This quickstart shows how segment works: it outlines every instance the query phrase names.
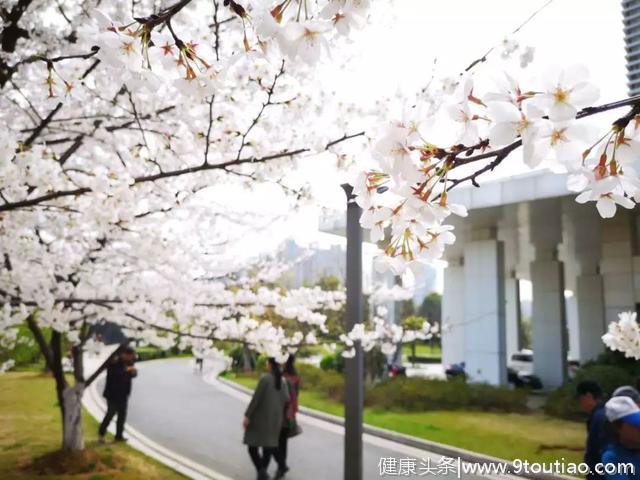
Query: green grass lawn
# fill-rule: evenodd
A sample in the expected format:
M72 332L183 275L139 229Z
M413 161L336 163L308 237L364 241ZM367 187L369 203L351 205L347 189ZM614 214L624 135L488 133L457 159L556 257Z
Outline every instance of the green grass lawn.
M418 357L433 358L441 358L441 349L440 345L434 345L433 348L427 343L418 342L416 346L416 354ZM403 345L402 349L403 355L408 356L412 355L412 345L409 343Z
M583 423L574 422L558 419L539 413L522 414L512 413L495 413L471 411L447 411L411 412L389 411L366 408L364 414L365 422L370 425L510 460L519 459L540 462L547 462L564 459L564 462L578 462L582 460L582 450L585 440L585 428ZM343 416L343 406L318 392L303 389L300 396L301 405L339 416ZM228 374L224 377L246 387L254 388L257 381L257 376L249 376Z
M85 412L84 421L86 452L74 464L83 473L67 474L55 474L36 471L32 465L33 460L60 448L61 424L53 379L35 372L11 372L0 376L0 440L0 479L30 479L35 477L53 480L133 480L142 479L176 480L185 478L172 470L141 454L124 444L116 444L109 442L103 445L97 443L97 422ZM48 462L37 462L46 466Z

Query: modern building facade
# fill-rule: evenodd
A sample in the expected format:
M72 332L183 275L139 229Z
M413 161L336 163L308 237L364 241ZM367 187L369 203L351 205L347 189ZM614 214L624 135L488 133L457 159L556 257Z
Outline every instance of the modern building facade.
M627 72L629 93L631 96L640 94L640 0L623 0L622 4L623 10L625 43L626 47Z
M336 277L344 284L346 277L346 266L345 262L346 248L346 237L320 231L317 241L307 245L301 245L292 239L287 240L283 245L278 255L281 260L291 265L289 269L283 274L281 281L289 288L296 288L315 285L324 277ZM378 252L377 246L364 241L363 248L363 291L370 291L374 281L373 259Z
M565 176L543 171L488 183L477 189L472 187L450 192L450 200L468 206L470 216L455 222L457 242L446 250L447 267L444 274L442 347L444 363L466 362L466 372L472 380L494 384L506 384L508 358L521 347L521 323L520 280L529 280L532 285L531 323L534 373L540 377L546 389L560 386L566 379L570 345L572 357L582 362L595 358L604 348L601 339L607 325L622 311L635 311L640 301L640 243L638 239L640 220L639 211L619 209L613 219L601 219L593 203L582 205L575 202L575 194L567 190Z

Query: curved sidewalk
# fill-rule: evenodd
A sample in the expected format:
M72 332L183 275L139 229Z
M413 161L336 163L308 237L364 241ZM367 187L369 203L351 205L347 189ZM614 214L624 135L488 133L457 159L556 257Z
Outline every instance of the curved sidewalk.
M138 363L139 375L134 382L133 392L130 400L127 430L132 446L162 461L166 457L166 463L191 478L227 480L248 480L256 477L242 440L241 420L249 396L244 392L209 377L207 382L194 371L190 359L170 359ZM343 429L339 422L321 416L301 414L302 435L290 441L289 455L291 471L286 478L290 480L338 480L342 478L343 451ZM379 465L381 458L429 460L435 467L445 452L434 453L433 449L417 448L406 442L383 438L373 432L364 436L364 476L366 480L380 478ZM104 378L97 381L87 393L87 407L94 416L100 416L99 408L104 399L99 394L103 386ZM433 472L420 478L434 476ZM417 474L407 478L419 478ZM272 462L271 472L276 468ZM458 477L452 472L449 477Z

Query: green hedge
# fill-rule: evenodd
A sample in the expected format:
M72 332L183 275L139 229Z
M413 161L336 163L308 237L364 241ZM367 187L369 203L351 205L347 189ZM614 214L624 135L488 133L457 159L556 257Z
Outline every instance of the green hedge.
M11 349L0 347L0 364L10 359L15 361L14 368L18 369L23 368L44 367L44 360L41 354L38 346L33 338L31 333L25 325L18 326L18 334L16 343ZM48 329L43 329L45 336L48 332Z
M344 358L341 353L331 353L324 356L321 360L320 364L320 368L325 371L330 371L332 370L341 373L344 369Z
M624 370L629 374L635 377L640 377L640 362L635 359L625 357L624 353L607 349L594 360L586 363L583 367L590 367L596 365L605 365L618 367Z
M442 362L441 358L439 357L431 357L415 356L409 355L407 358L408 362L412 363L427 364L438 364Z
M170 354L164 350L157 349L139 348L136 352L137 361L145 361L163 358L167 358Z
M175 347L173 347L167 350L163 350L158 348L149 346L150 347L140 347L136 349L136 353L137 361L146 361L173 357L186 356L190 355L190 351L181 351Z
M388 379L369 388L365 394L365 402L367 406L391 410L421 411L444 410L474 410L508 412L523 412L527 410L526 402L527 390L512 390L505 387L497 387L486 384L473 384L460 380L443 380L420 378L395 377Z
M327 397L340 402L343 400L344 386L344 376L334 371L324 371L312 365L299 363L296 367L301 380L301 388L309 390L321 392Z
M577 402L575 398L575 392L577 384L584 380L591 380L596 382L600 385L607 396L611 394L617 387L624 385L635 385L635 376L628 369L618 366L592 363L578 370L575 376L572 380L562 387L553 392L549 397L545 406L545 412L551 415L562 418L576 420L584 418L584 414L579 410Z
M365 402L366 406L375 408L416 412L439 410L473 410L503 412L527 412L526 400L528 392L524 390L512 390L505 387L496 387L486 384L469 384L462 380L440 380L420 378L394 377L369 386L365 389ZM301 379L301 390L318 392L327 398L341 403L344 398L344 376L333 370L323 370L310 364L298 363L296 368Z

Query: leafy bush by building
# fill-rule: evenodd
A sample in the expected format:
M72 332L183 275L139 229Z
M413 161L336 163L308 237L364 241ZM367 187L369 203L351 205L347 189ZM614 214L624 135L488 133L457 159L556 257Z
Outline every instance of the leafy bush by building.
M365 406L387 410L418 412L441 410L470 410L500 412L524 412L528 410L526 404L527 390L512 390L505 387L497 387L486 384L471 384L461 380L441 380L410 377L394 377L365 387ZM341 403L344 399L344 376L334 370L324 370L309 364L298 362L296 367L301 380L301 392L316 392L328 399ZM258 368L255 373L242 375L258 375L262 373Z
M301 388L308 390L321 392L329 398L338 401L343 401L344 381L344 376L335 371L324 371L312 365L300 363L296 367L301 380Z
M591 363L577 371L575 376L572 380L562 387L553 392L549 397L545 406L545 412L550 415L562 418L576 420L584 418L584 414L579 410L575 396L576 385L583 380L591 380L597 382L603 390L607 397L618 387L624 385L634 385L635 377L626 369L619 366L595 363Z
M462 381L451 381L420 378L395 377L367 387L365 394L365 404L370 407L393 410L419 411L460 409L508 412L519 412L526 411L526 391L516 390L483 384L469 384ZM325 371L308 364L298 364L298 372L300 376L303 390L317 391L336 401L343 401L344 376L332 370Z
M474 410L508 412L522 412L527 410L526 401L527 392L522 390L511 390L505 387L497 387L485 384L475 384L467 383L461 380L440 380L434 379L397 377L388 379L367 389L365 396L365 402L367 406L392 410L421 411L444 410Z
M583 367L589 367L595 365L605 365L618 367L624 370L629 374L637 378L640 377L640 362L632 358L628 358L621 352L607 349L594 360L586 363Z
M325 371L335 371L339 373L343 372L344 368L344 357L339 353L329 353L323 357L320 363L320 368Z

